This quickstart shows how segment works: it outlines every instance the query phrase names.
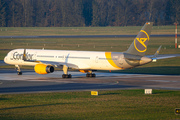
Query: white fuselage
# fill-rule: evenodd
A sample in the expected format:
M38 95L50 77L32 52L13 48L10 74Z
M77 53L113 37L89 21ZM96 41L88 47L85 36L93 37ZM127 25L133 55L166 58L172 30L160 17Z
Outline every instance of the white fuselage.
M26 55L28 60L40 61L44 61L60 63L69 63L78 66L79 69L83 69L102 70L117 70L121 69L121 68L117 66L113 66L110 62L111 61L112 63L112 59L116 59L118 61L119 56L118 55L113 58L107 56L106 53L108 52L101 52L83 51L76 51L58 50L49 50L31 49L27 49ZM16 49L11 51L10 51L6 57L4 59L5 63L13 65L17 65L34 66L39 63L35 62L31 62L25 61L21 58L23 58L23 53L24 49ZM120 52L119 55L122 55ZM121 62L123 62L122 59Z
M150 58L138 56L138 60L133 61L137 56L127 54L119 52L105 52L85 51L79 51L59 50L51 50L31 49L26 49L26 51L25 55L27 60L23 60L23 57L24 49L16 49L11 51L10 51L6 57L4 58L4 62L8 64L15 65L30 66L34 66L41 63L41 64L52 65L56 67L59 67L65 65L70 68L72 68L82 70L119 70L131 68L141 65L146 64L152 61Z

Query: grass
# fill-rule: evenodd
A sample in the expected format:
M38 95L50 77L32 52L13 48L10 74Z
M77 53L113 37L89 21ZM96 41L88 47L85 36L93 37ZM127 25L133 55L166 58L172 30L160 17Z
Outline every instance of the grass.
M1 55L5 54L5 50L7 54L7 52L12 49L22 48L41 49L43 48L48 49L67 50L76 50L95 51L106 51L119 52L126 51L128 47L129 47L133 40L133 38L35 38L33 39L1 39L0 42L0 53ZM162 38L156 37L152 37L149 42L148 50L147 50L146 54L154 54L157 49L161 44L162 46L162 50L161 48L160 54L176 54L180 52L180 49L175 49L174 46L174 37L160 37ZM2 55L0 59L2 59L3 56Z
M142 27L143 26L128 26L126 27L0 27L0 36L32 36L49 35L122 35L137 34ZM175 26L153 26L152 34L174 34L174 32Z
M0 95L0 119L27 119L25 120L32 119L88 119L131 119L150 119L148 120L155 119L180 119L180 116L176 115L175 114L174 110L180 106L180 91L160 90L153 90L153 95L144 95L144 90L117 90L115 91L99 91L99 96L91 96L90 92L80 92L48 93L26 94L4 95Z

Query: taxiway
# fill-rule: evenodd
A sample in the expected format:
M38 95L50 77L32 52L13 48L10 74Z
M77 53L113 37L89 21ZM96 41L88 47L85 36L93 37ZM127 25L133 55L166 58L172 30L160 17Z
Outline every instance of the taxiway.
M114 73L110 73L96 72L97 77L93 78L86 78L84 73L76 72L70 72L68 73L72 74L72 78L68 79L61 78L61 77L63 73L62 71L56 71L53 73L45 75L41 75L37 74L32 70L23 70L23 75L17 75L16 70L12 69L0 69L0 94L12 94L27 93L48 92L56 92L77 91L81 91L102 90L107 90L128 89L143 89L148 88L157 89L161 89L180 90L180 76L178 75L158 75L138 74L134 74Z

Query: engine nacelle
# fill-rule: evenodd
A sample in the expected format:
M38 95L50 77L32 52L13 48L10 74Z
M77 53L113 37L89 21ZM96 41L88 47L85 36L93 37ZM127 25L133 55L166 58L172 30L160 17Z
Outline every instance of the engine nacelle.
M49 65L41 64L36 64L34 68L35 72L39 74L46 74L54 72L54 67Z

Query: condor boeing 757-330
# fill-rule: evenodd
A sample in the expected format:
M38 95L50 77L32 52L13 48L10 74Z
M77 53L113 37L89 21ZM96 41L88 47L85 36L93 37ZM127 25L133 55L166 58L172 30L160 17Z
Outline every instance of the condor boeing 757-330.
M178 55L168 55L158 56L161 46L159 48L154 55L145 56L145 53L147 49L148 43L150 39L149 38L153 23L151 22L146 22L126 52L107 52L85 51L81 51L59 50L54 50L32 49L15 49L9 52L5 58L4 57L4 62L8 64L14 65L17 69L18 73L18 75L22 75L22 73L19 66L34 66L34 69L36 73L41 74L46 74L54 72L54 67L58 67L63 69L64 74L61 76L64 78L72 78L71 74L68 74L68 69L70 68L79 70L80 72L87 73L86 76L89 77L95 77L95 73L91 73L95 70L122 70L139 66L149 63L153 61L156 61L156 59L161 59L175 57L180 56Z

